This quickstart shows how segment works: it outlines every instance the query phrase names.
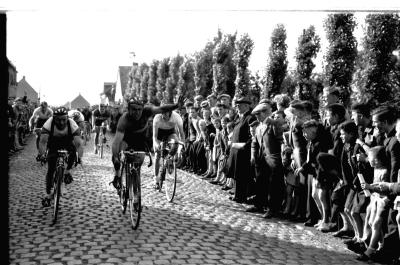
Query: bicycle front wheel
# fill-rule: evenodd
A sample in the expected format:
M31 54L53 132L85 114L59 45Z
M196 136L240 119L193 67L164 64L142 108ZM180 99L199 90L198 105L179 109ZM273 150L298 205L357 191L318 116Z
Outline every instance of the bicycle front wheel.
M100 149L100 158L103 158L103 144L101 144Z
M134 170L132 170L130 176L131 179L129 187L129 201L128 199L130 210L130 216L132 227L135 231L138 228L141 215L142 206L141 205L141 200L140 177L139 173Z
M176 190L176 181L177 177L176 166L175 162L171 159L168 159L165 164L165 181L164 179L165 191L166 197L169 202L172 202L174 198Z
M64 170L63 168L58 168L56 171L56 173L54 181L54 195L53 217L53 224L55 224L57 220L59 210L59 206L61 194L61 186L63 178Z
M127 186L127 174L128 170L125 165L125 162L122 167L121 176L121 186L119 195L120 203L123 214L125 214L127 206L127 204L129 193Z

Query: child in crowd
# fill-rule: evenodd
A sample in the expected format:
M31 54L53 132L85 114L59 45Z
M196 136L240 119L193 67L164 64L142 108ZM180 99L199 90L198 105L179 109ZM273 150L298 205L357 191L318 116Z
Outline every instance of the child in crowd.
M227 139L227 147L226 149L228 157L229 158L230 149L232 144L231 140L233 133L234 128L234 124L233 122L229 122L227 125L227 134L228 132ZM233 188L234 184L234 179L230 178L227 178L225 188L224 186L223 190L228 190ZM226 176L230 166L229 160L228 158L224 171L225 176Z
M390 201L388 196L373 192L370 197L371 197L367 210L367 215L369 218L365 220L365 228L364 230L366 233L363 238L362 244L360 244L358 252L361 252L357 259L365 261L372 259L378 247L382 242L386 227L383 222L386 220L390 205ZM384 146L376 146L368 150L368 160L370 164L374 169L374 176L373 183L384 182L389 181L389 173L387 167L387 158ZM367 191L372 186L366 182L360 184L362 188ZM366 245L369 240L368 248Z
M283 212L284 218L289 219L294 218L296 213L292 212L297 208L299 200L297 193L295 193L296 186L298 186L298 181L294 173L295 168L292 162L292 154L293 152L291 147L286 145L282 150L282 161L285 181L286 183L286 195L285 208Z

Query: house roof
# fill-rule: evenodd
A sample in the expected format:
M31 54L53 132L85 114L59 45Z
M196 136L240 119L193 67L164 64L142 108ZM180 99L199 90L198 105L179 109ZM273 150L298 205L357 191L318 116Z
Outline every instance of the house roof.
M90 104L80 93L77 97L70 102L71 106L71 109L82 108L88 106L90 106Z
M118 75L119 73L119 78L121 85L121 93L123 97L125 95L125 91L128 87L129 79L129 73L131 69L131 66L119 66Z
M23 77L18 83L18 90L25 91L27 91L35 94L38 95L38 94L26 80L24 75Z

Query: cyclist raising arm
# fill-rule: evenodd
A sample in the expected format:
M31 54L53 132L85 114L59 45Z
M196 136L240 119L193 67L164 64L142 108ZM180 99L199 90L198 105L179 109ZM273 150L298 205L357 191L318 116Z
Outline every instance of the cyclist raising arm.
M78 156L82 158L83 152L81 145L80 130L77 124L72 119L68 118L68 114L66 108L62 107L55 110L52 117L48 119L42 128L42 133L39 145L39 153L42 158L46 152L47 147L48 149L47 159L48 165L48 170L46 176L46 193L47 195L45 205L50 205L52 181L54 173L55 173L58 150L63 149L67 150L69 154L68 163L65 172L65 183L68 184L73 181L70 171L76 159L76 150L78 150Z
M161 114L155 115L153 122L153 142L155 154L154 177L155 183L154 188L159 190L159 181L158 176L161 151L160 146L163 141L167 142L173 140L180 141L178 140L185 141L183 127L183 123L182 119L179 114L174 111L168 111ZM178 132L180 137L178 137L177 132Z
M174 110L183 104L183 97L180 96L177 104L167 104L159 107L153 106L144 106L143 102L135 97L131 97L128 101L128 111L124 113L118 122L116 133L113 140L112 147L112 161L115 172L114 178L112 182L114 186L117 190L120 176L120 161L119 154L121 150L132 149L136 151L148 151L146 147L146 131L149 118L156 114Z
M36 134L36 147L39 153L39 145L41 130L40 130L45 122L53 115L53 110L49 108L47 102L43 101L42 103L41 101L40 107L36 108L33 112L32 116L29 120L29 126L31 131L33 126L34 126L34 130Z

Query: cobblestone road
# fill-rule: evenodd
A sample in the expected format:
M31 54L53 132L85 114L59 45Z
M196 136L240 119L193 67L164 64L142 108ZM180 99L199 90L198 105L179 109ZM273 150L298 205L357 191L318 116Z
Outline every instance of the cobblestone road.
M131 230L129 216L121 213L116 192L108 184L112 178L112 166L110 160L110 150L107 150L104 158L94 155L92 145L86 147L82 166L73 170L74 182L66 187L61 202L61 209L57 223L51 227L51 208L42 208L40 199L43 195L45 168L34 160L36 153L33 136L24 150L10 158L9 187L9 244L10 264L264 264L365 264L355 261L355 254L345 249L341 240L301 225L275 219L265 220L259 215L244 212L244 206L230 201L226 193L196 176L180 172L177 193L173 203L167 203L164 194L154 191L151 187L151 169L143 166L142 191L144 210L139 228L135 231Z

